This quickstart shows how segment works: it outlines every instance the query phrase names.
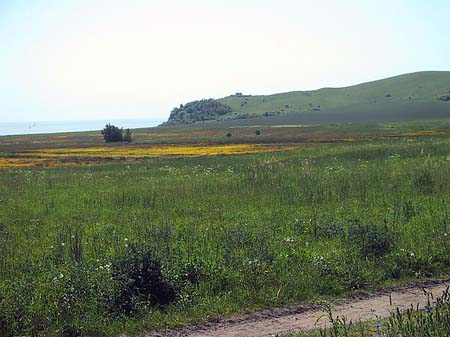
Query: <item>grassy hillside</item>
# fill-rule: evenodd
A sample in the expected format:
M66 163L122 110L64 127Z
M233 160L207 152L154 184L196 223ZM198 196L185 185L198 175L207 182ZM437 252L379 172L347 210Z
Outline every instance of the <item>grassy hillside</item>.
M297 91L264 96L234 95L219 99L219 102L231 107L232 112L215 117L215 120L229 120L262 117L268 118L265 124L280 124L277 117L290 116L288 124L302 122L306 121L296 119L295 116L309 116L332 115L323 122L334 122L334 115L345 115L345 119L341 121L365 120L365 114L371 120L378 120L377 115L382 113L383 119L408 119L409 111L414 111L414 118L427 117L436 117L440 118L450 114L450 102L439 99L450 95L450 72L435 72L418 72L343 88L327 88L311 91ZM325 119L318 116L320 120Z
M319 111L310 111L297 113L291 112L284 114L282 113L267 117L263 115L252 116L247 118L221 119L192 124L190 126L208 129L215 127L233 127L256 126L293 126L319 124L350 123L373 123L396 122L405 121L446 119L450 118L450 103L437 100L435 101L392 101L388 102L379 102L371 104L357 103L350 105Z
M239 114L251 114L260 115L266 112L279 113L297 113L331 109L356 104L373 104L394 101L436 101L439 97L450 94L450 72L419 72L390 78L343 88L325 88L313 91L298 91L265 96L230 96L219 100L225 104L230 105L233 111Z

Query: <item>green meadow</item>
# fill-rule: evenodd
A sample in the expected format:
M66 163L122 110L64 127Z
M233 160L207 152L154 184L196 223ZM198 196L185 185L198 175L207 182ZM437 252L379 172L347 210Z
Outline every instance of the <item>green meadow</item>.
M259 309L333 298L358 291L369 291L382 286L450 275L450 139L447 134L431 136L307 144L304 148L285 152L188 158L157 158L133 162L110 163L83 167L41 168L0 170L0 336L109 336L121 333L132 334L188 324Z

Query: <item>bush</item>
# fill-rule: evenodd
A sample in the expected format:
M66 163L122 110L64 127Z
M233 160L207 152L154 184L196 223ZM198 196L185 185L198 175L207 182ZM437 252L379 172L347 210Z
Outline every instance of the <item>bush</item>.
M386 226L367 225L359 223L358 219L349 224L348 239L349 243L357 246L363 256L371 258L378 258L383 256L390 252L394 239L393 235L388 232Z
M121 313L130 314L137 305L152 306L164 306L176 300L176 293L174 288L167 283L162 273L160 260L156 259L152 251L147 248L134 245L130 245L126 254L118 259L114 264L114 278L118 279L121 284L121 291L113 302L113 310L117 311Z
M226 136L227 138L231 138L232 136L232 134L231 133L227 133Z
M101 133L104 137L105 142L118 142L123 141L123 136L122 132L123 130L113 125L109 124L107 124L103 130L102 129Z

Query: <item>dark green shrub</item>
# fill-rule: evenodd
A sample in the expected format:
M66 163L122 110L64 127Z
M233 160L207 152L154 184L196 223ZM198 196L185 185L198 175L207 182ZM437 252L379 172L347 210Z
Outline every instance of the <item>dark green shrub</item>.
M104 137L105 142L118 142L123 141L123 137L122 130L115 126L110 124L107 124L103 130L102 129L101 133Z
M383 256L390 252L392 245L395 240L392 234L390 234L386 226L374 225L368 225L360 223L358 220L355 220L349 224L347 240L352 244L357 247L363 256L371 258L378 258Z
M115 299L112 304L114 310L122 313L129 314L135 309L136 304L148 306L164 306L175 301L176 297L175 289L166 281L162 273L161 266L161 262L156 258L151 250L147 248L134 245L130 245L126 254L118 259L114 264L114 277L120 281L121 285L121 290Z

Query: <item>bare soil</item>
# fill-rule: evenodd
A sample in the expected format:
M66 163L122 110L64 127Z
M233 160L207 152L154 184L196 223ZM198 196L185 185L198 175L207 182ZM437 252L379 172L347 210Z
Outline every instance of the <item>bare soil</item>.
M323 307L319 305L306 305L277 309L272 309L216 321L201 325L192 326L177 330L167 330L148 334L144 337L207 337L212 336L235 337L258 337L283 336L291 333L317 329L321 327L330 326L328 318L324 316ZM372 294L357 295L333 302L332 306L333 316L346 317L348 322L369 321L387 317L397 308L404 309L412 306L422 308L428 303L423 290L433 294L434 298L441 295L450 285L450 279L446 280L428 281L408 286L385 289Z

